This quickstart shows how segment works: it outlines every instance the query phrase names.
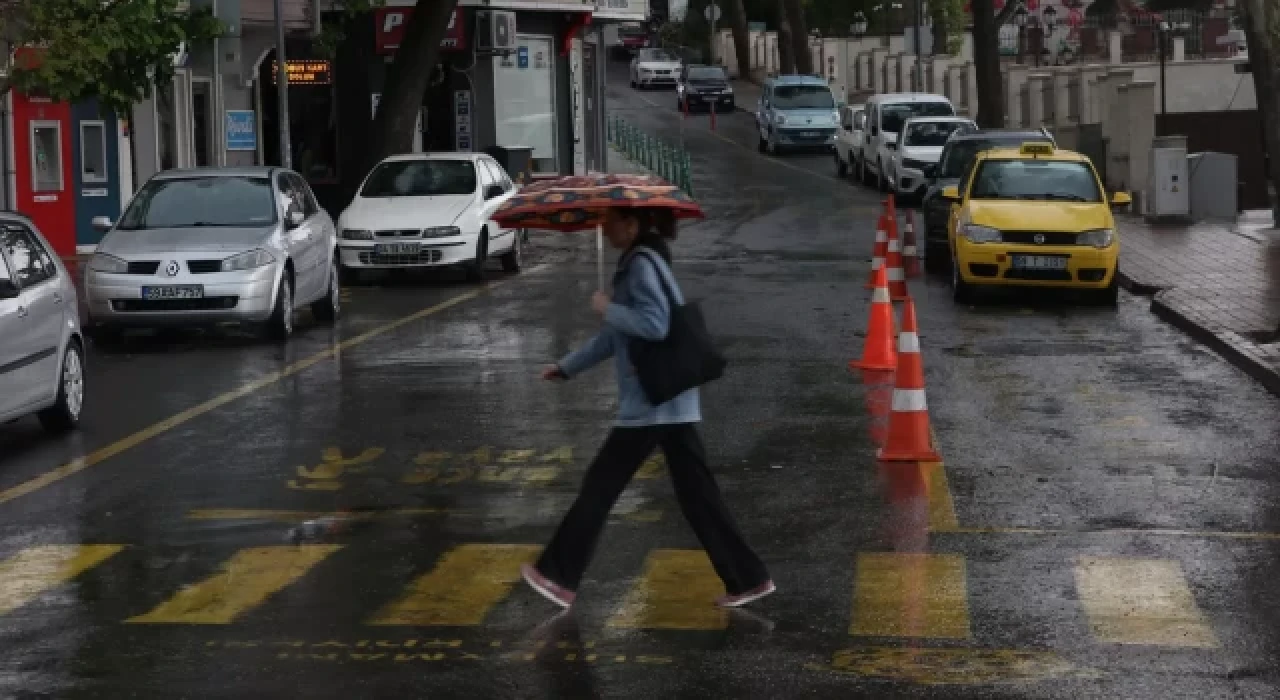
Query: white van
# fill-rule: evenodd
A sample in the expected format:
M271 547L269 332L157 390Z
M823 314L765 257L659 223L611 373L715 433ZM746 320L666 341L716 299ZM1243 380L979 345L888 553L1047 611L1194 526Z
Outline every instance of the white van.
M890 169L900 132L905 120L916 117L948 117L957 115L955 109L949 99L940 95L924 93L889 93L875 95L869 98L864 105L866 129L862 151L853 165L857 178L869 185L873 176L881 191L889 191L891 184L885 174Z

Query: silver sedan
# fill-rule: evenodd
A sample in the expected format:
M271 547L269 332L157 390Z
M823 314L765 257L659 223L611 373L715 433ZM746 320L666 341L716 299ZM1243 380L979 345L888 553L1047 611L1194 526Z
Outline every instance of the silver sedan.
M125 326L205 325L232 322L257 325L279 341L292 335L295 308L309 304L317 320L333 321L341 310L335 226L302 178L296 172L274 167L210 168L167 171L150 179L133 199L117 225L102 217L93 225L108 230L84 273L89 331L107 336Z

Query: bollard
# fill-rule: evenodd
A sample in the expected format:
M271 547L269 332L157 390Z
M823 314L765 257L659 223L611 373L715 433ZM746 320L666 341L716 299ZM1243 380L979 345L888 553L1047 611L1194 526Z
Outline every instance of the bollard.
M716 117L718 110L718 106L715 102L711 106L709 111L710 115L710 129L713 133L716 129Z

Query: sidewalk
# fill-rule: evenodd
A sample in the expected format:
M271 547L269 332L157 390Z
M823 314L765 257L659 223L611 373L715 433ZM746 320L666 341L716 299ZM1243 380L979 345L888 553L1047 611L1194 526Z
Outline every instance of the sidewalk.
M1153 294L1151 311L1212 348L1259 381L1271 391L1280 395L1280 286L1280 234L1267 228L1271 221L1260 214L1246 214L1238 224L1202 223L1191 226L1154 227L1134 218L1122 217L1117 220L1122 236L1120 283L1134 294Z

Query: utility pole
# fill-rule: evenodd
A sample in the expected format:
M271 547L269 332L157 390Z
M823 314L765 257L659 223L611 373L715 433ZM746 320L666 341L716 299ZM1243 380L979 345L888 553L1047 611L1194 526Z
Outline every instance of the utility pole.
M915 91L924 91L922 58L923 54L921 43L921 26L923 19L923 0L914 0L913 7L913 39L915 51L915 60L913 69L915 86Z
M289 116L288 91L288 80L286 66L285 35L282 5L282 0L274 0L275 27L276 33L276 52L278 111L277 117L278 123L280 156L281 166L292 170Z

